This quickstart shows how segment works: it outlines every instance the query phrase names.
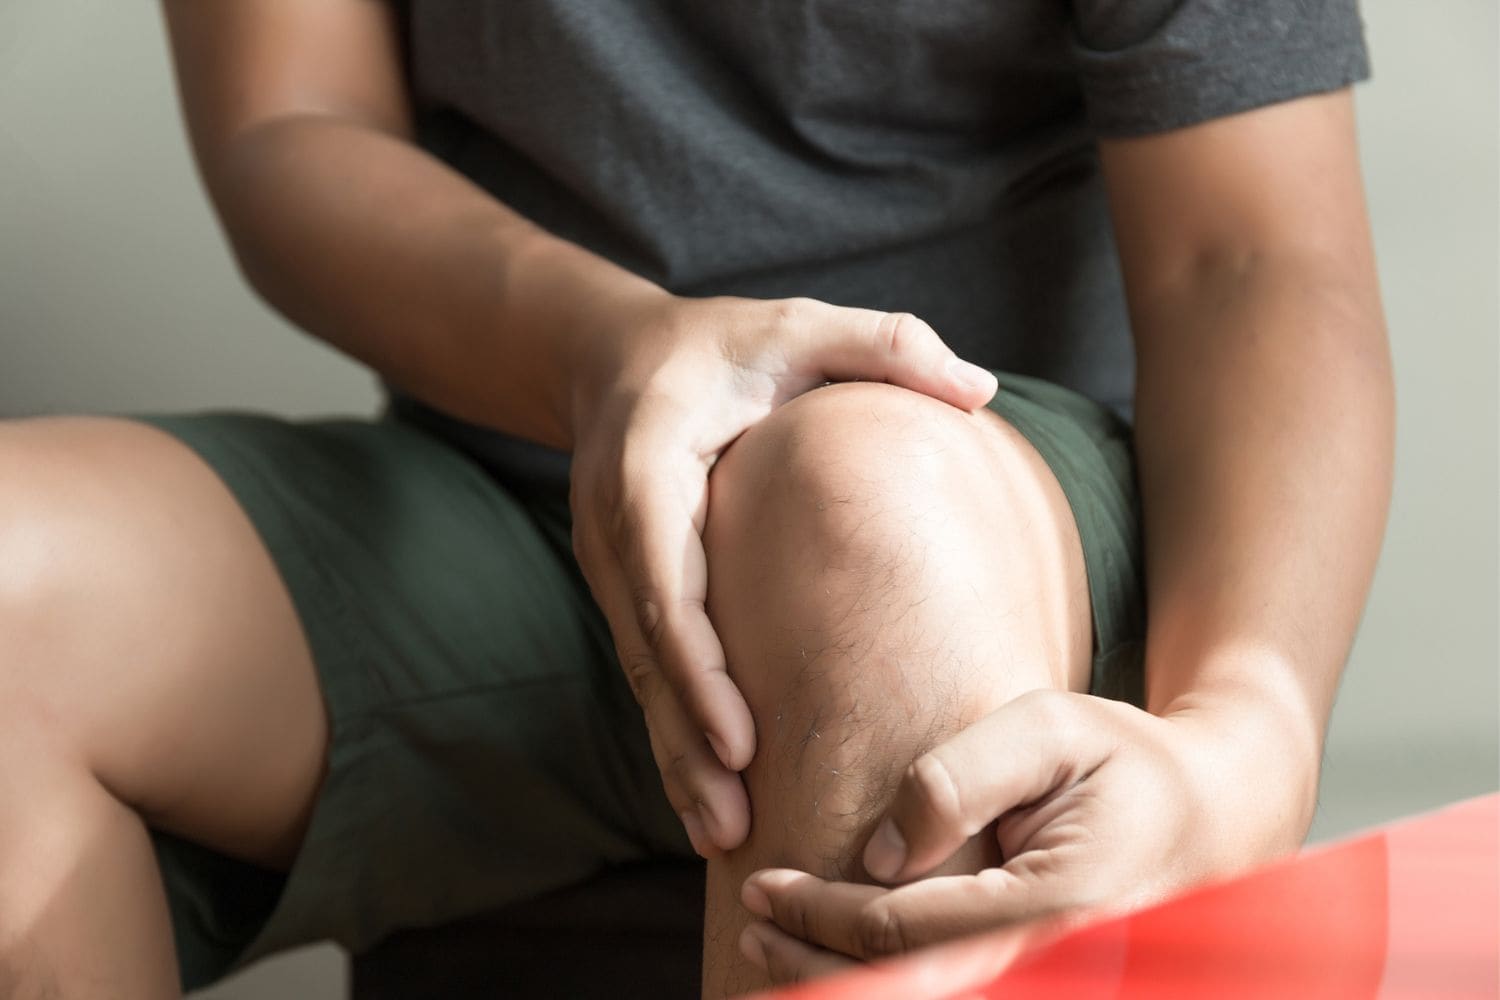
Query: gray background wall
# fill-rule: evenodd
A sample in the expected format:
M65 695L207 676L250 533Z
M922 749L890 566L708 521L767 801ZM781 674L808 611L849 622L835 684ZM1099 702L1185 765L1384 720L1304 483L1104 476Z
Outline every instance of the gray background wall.
M1316 839L1497 788L1497 607L1497 436L1500 363L1497 305L1497 12L1492 0L1366 0L1364 9L1377 77L1358 91L1365 165L1397 368L1399 409L1397 481L1391 524L1368 612L1351 661L1330 736ZM177 115L158 15L145 0L0 0L0 414L250 406L290 414L368 412L377 398L368 374L288 327L251 297L237 277L192 171ZM202 996L216 1000L340 996L341 958L326 946L265 965Z

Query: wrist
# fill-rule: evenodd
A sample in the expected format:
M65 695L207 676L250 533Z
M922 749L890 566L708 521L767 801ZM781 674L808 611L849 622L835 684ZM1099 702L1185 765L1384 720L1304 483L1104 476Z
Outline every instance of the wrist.
M571 451L575 445L579 420L579 397L611 379L610 349L617 349L625 317L670 300L672 296L659 286L583 248L536 228L512 250L507 264L504 297L507 324L521 323L532 332L531 342L544 357L545 385L538 387L544 396L547 412L560 437L560 446Z
M1179 649L1168 657L1148 648L1146 670L1147 710L1160 717L1181 720L1199 719L1229 742L1268 741L1280 750L1297 770L1317 775L1330 707L1308 683L1309 666L1286 657L1258 651L1251 654L1234 644L1222 644L1198 655Z
M1177 704L1160 716L1187 740L1184 766L1204 808L1223 826L1217 839L1238 858L1251 862L1267 860L1297 850L1305 837L1315 812L1322 746L1307 741L1305 729L1274 703L1247 698L1234 702L1217 702L1207 699Z

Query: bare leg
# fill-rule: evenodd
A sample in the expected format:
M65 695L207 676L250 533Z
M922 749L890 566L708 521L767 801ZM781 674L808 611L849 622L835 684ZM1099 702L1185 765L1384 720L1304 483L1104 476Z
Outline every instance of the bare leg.
M1088 596L1076 526L1055 479L1029 444L991 412L968 414L906 390L877 384L843 384L818 389L780 409L734 444L713 471L707 532L710 612L725 644L732 676L745 693L757 722L758 754L745 775L753 809L752 833L747 845L709 864L703 995L721 997L768 985L759 972L738 955L738 938L749 917L737 901L740 884L757 867L783 866L865 881L858 855L902 772L919 754L1020 693L1040 687L1086 687L1091 637ZM976 870L992 858L993 838L981 833L944 870Z
M287 593L253 529L221 483L195 455L168 436L140 425L111 420L41 420L0 425L0 839L0 994L8 997L159 998L177 994L177 974L166 908L145 822L265 865L286 865L300 843L322 776L328 727L309 652Z

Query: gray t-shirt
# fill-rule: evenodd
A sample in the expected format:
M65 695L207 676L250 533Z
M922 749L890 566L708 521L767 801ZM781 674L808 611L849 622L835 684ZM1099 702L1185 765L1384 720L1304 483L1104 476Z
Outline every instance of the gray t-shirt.
M1094 139L1166 130L1354 82L1369 74L1356 0L601 0L406 0L401 4L421 145L534 222L680 294L818 298L835 304L914 313L927 320L960 355L978 363L1051 379L1130 416L1134 358ZM395 412L453 440L511 483L552 491L566 487L567 455L457 422L397 395Z

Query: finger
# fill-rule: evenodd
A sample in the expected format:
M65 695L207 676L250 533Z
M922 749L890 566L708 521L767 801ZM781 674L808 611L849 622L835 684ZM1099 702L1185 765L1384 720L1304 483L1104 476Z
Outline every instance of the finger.
M628 584L631 613L655 664L726 767L741 771L753 757L755 742L753 722L747 703L727 672L724 650L706 612L707 569L702 540L691 511L699 504L685 502L681 495L684 485L662 481L659 461L628 466L621 507L613 521L612 546ZM706 470L695 478L697 491L706 490Z
M741 887L741 901L751 913L770 920L786 933L803 942L857 958L867 958L872 953L856 928L866 910L892 891L883 887L826 880L802 871L787 869L765 869L753 873Z
M749 801L741 777L723 766L686 714L675 702L670 691L663 689L652 701L654 714L647 714L647 728L653 754L669 801L683 824L695 851L707 860L741 845L748 836L750 821Z
M837 973L852 967L855 963L848 958L811 946L777 930L774 926L757 920L748 925L741 934L739 943L741 954L753 964L765 971L774 984L779 986Z
M958 358L930 325L911 314L828 306L829 313L815 316L810 326L817 341L811 356L825 376L836 380L863 379L879 380L912 389L970 411L986 404L998 388L996 377L988 370Z
M742 890L742 899L751 911L768 917L784 933L811 946L863 960L873 960L1017 922L1051 914L1063 907L1028 874L997 867L972 875L934 877L894 889L824 880L808 874L784 869L769 869L753 873ZM767 914L761 914L755 894L763 900Z
M750 818L748 798L739 774L726 768L707 742L701 729L687 714L656 666L656 661L628 610L613 617L621 623L615 630L617 653L644 717L654 759L661 774L664 791L683 824L695 851L707 859L739 846L748 836ZM604 571L602 588L608 605L616 609L629 607L628 587L621 573Z
M1075 700L1084 696L1040 690L1016 698L915 761L905 772L885 817L872 833L862 857L866 871L875 879L889 883L908 880L934 868L997 817L1015 807L1035 801L1094 769L1113 748L1098 727L1079 724Z

